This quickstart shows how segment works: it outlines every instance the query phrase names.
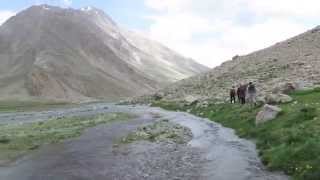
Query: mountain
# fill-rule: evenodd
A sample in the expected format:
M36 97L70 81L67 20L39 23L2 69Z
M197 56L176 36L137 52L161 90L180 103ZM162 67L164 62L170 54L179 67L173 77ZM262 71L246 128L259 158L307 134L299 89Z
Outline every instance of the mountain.
M193 60L185 58L163 46L138 35L118 27L112 19L101 10L90 7L79 9L67 9L45 5L30 7L11 18L0 27L0 58L1 62L0 73L0 98L30 98L37 97L54 100L81 101L95 99L118 100L122 98L134 96L149 92L168 84L207 70L207 68L194 62ZM145 45L152 47L149 50Z
M229 90L233 85L237 87L240 83L244 84L251 81L256 84L260 98L263 98L270 94L280 93L284 93L288 88L303 89L320 85L320 26L319 26L302 34L282 42L277 43L271 47L243 56L234 56L234 58L207 72L178 82L163 89L156 94L167 100L206 99L215 99L218 101L225 100L229 95ZM156 96L148 96L135 100L144 101Z
M145 58L141 65L142 65L145 72L148 72L153 75L153 80L160 77L168 80L171 82L173 82L190 77L190 74L196 75L200 72L205 72L209 70L208 68L195 62L193 59L189 59L182 56L178 54L166 47L155 41L148 39L142 35L135 32L123 31L123 35L126 37L129 42L135 46L142 52L146 52L149 56L153 56L153 58ZM154 68L155 63L157 68Z

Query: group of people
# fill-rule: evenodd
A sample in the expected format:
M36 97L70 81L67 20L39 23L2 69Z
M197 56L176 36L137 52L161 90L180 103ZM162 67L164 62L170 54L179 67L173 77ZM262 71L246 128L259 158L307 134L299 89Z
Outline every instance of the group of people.
M255 85L251 82L248 84L240 84L238 88L236 89L234 85L230 90L230 99L231 103L236 103L236 97L238 97L238 102L242 104L246 104L246 102L248 102L252 104L256 105L256 97L257 91Z

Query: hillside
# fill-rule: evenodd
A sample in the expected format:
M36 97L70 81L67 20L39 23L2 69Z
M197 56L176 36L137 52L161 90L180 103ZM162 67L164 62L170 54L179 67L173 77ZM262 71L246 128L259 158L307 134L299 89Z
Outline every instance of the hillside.
M150 53L137 44L131 43L123 32L127 31L118 27L116 23L101 10L90 7L79 9L66 9L44 5L30 7L11 18L0 27L0 55L1 59L0 76L0 99L10 98L27 99L35 97L45 99L71 101L80 101L96 99L117 100L146 93L174 82L207 70L207 68L201 65L194 66L196 63L170 50L166 51L164 55L156 49ZM134 34L136 40L142 38L147 42L153 45L153 42ZM186 64L183 60L187 60L191 64Z
M224 103L218 104L213 101L205 105L180 103L180 102L157 101L153 103L153 106L161 107L173 111L185 111L204 118L220 123L224 126L234 129L239 136L243 138L253 139L257 146L262 161L270 170L277 171L282 171L291 176L295 180L316 180L320 179L320 160L319 156L320 150L320 88L316 88L312 90L296 91L288 94L294 99L291 102L276 104L282 111L276 118L271 121L256 125L256 119L257 113L263 109L259 106L254 107L247 105Z
M183 111L212 120L235 130L239 136L250 139L254 139L259 150L259 154L264 164L271 170L282 171L298 180L314 180L320 178L320 161L318 157L320 144L320 134L319 127L320 108L319 103L320 91L319 87L320 81L320 27L317 27L302 34L259 51L243 56L237 56L208 72L178 82L154 94L134 99L134 103L149 103L153 106L160 107L173 111ZM259 97L257 106L250 105L230 104L228 100L229 90L232 86L247 83L253 81L258 89Z
M320 26L313 29L302 34L282 42L280 42L268 48L243 56L235 56L232 60L228 61L206 73L183 80L158 92L165 100L183 100L191 96L200 99L210 99L225 100L228 96L229 90L233 85L237 86L241 83L247 83L251 81L255 83L259 92L259 96L263 97L268 94L284 91L289 82L295 89L304 89L309 87L318 85L320 82L320 45Z

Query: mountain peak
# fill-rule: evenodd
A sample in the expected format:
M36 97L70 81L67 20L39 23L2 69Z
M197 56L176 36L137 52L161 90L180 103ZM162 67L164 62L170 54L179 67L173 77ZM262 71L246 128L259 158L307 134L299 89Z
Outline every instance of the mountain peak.
M98 15L107 16L105 12L102 10L92 6L87 6L85 7L79 9L79 10L88 14Z
M91 6L87 6L80 9L82 11L90 11L97 10L97 8Z
M67 8L56 6L54 6L46 4L40 4L42 5L37 5L31 6L31 7L26 9L25 11L38 11L45 10L62 11L79 11L89 13L91 13L103 15L105 14L103 10L97 8L92 6L88 6L80 8L81 9Z
M54 6L46 4L41 4L39 5L35 5L28 8L25 10L53 10L62 9L66 9L61 7L55 6Z

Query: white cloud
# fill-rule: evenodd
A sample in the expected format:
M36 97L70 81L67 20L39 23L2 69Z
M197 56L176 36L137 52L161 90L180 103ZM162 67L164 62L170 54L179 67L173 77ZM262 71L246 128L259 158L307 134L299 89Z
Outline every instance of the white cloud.
M246 0L249 6L254 10L258 12L270 15L283 16L297 16L310 17L308 18L315 17L319 17L320 13L319 9L320 5L320 1L316 0L281 0L277 1L273 0L267 1L268 0L260 1L250 1Z
M208 66L216 66L228 59L237 54L246 54L266 47L300 33L315 25L311 22L316 22L320 17L320 12L317 7L320 7L320 1L316 0L262 0L258 1L254 0L165 0L144 0L147 7L154 10L154 14L146 18L152 22L147 32L152 38L165 44L171 48L187 56L189 56Z
M1 25L11 17L15 15L16 13L12 11L0 11L0 25Z

